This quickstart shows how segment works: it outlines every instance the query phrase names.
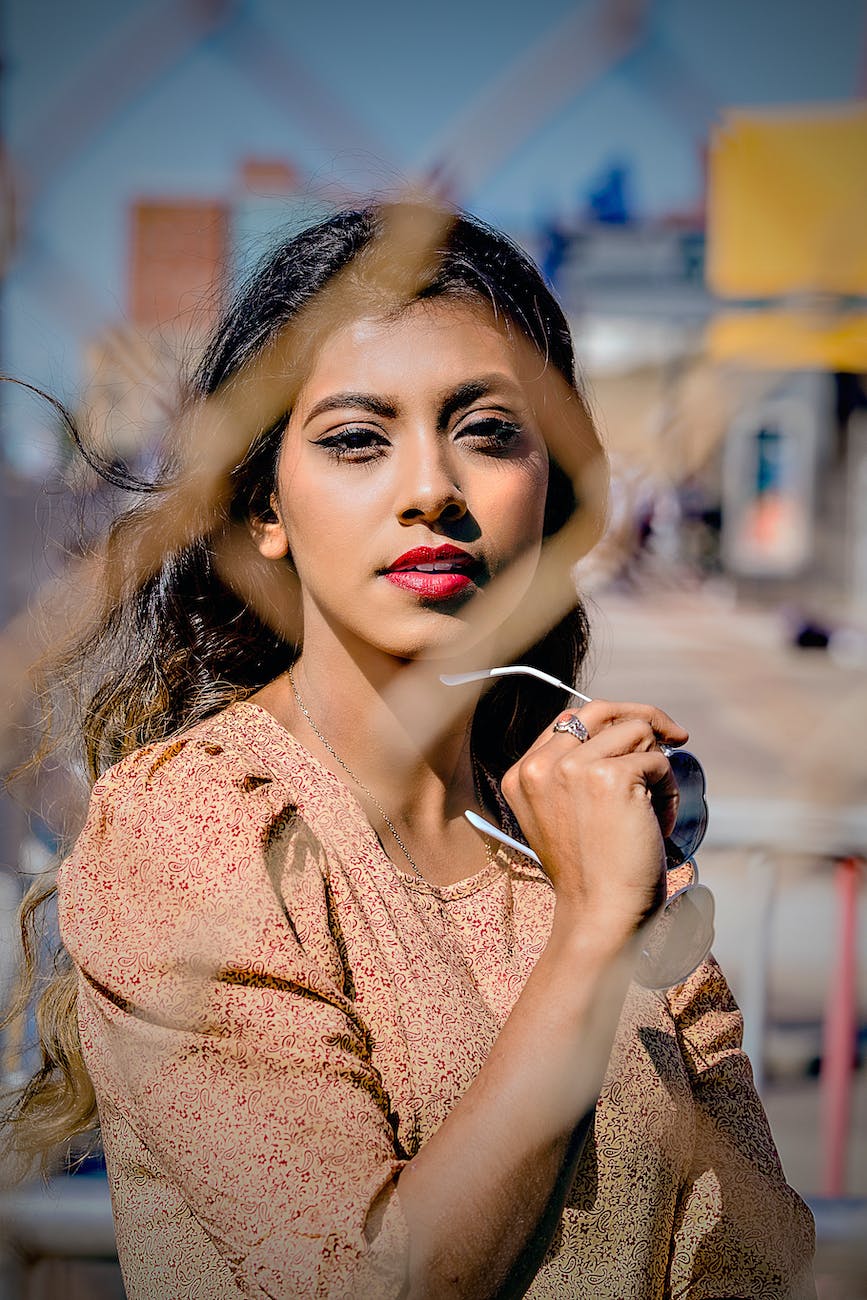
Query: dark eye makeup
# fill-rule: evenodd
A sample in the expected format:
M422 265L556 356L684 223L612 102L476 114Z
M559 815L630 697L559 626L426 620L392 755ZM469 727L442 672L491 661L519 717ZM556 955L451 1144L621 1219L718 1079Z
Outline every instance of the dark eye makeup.
M369 460L380 454L382 449L388 446L388 439L380 432L363 426L342 428L335 433L314 441L314 445L321 447L337 460L346 461L364 461Z
M459 432L458 436L465 441L470 441L479 451L504 452L513 448L523 435L523 427L512 420L497 416L488 416L465 425Z
M389 445L389 439L380 431L364 426L348 426L324 437L314 440L314 445L322 448L337 461L368 462L381 454ZM522 426L502 417L489 416L466 424L455 435L456 440L469 444L473 450L493 454L505 452L513 448L523 434Z

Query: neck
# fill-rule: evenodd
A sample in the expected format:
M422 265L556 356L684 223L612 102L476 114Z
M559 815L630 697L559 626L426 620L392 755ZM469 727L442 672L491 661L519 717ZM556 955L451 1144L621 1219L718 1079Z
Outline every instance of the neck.
M440 664L398 659L366 644L348 647L336 638L319 635L308 639L292 671L266 689L259 698L315 755L345 780L346 775L370 791L395 822L417 833L434 833L477 804L470 754L470 729L477 696L472 687L454 691L439 682Z

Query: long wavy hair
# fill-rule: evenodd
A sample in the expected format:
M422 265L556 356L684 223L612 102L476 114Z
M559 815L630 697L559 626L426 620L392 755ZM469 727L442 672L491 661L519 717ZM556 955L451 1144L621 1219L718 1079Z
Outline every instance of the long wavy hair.
M90 779L141 746L180 732L255 691L286 670L298 653L298 634L281 618L272 618L255 578L238 585L238 565L227 563L226 537L243 534L251 517L268 517L287 405L246 430L242 443L213 452L221 467L210 496L191 508L190 419L216 401L225 421L227 396L250 378L262 379L262 359L282 340L284 367L318 338L315 313L334 285L378 251L380 280L390 280L391 304L441 297L482 304L563 379L592 435L593 426L575 372L572 340L565 316L531 260L508 238L465 213L448 212L440 228L430 226L431 209L421 204L399 213L406 229L427 222L437 237L406 279L384 239L396 210L376 205L338 213L297 235L270 254L223 314L192 379L183 407L186 434L171 437L157 473L148 480L95 453L68 414L62 418L91 467L133 501L112 523L103 549L97 600L84 624L44 664L51 694L64 693L61 728L76 737ZM38 991L36 1015L42 1062L8 1113L14 1148L31 1159L96 1126L96 1105L79 1042L75 1005L76 975L62 948L54 954L48 976L40 976L39 920L55 891L52 880L32 889L22 908L24 976L13 1014L20 1014ZM478 702L470 740L477 773L495 794L504 771L525 751L546 721L563 705L560 693L536 679L500 679ZM563 618L522 655L524 661L567 681L577 681L588 649L588 621L578 597ZM554 535L573 517L577 504L573 480L551 454L544 532ZM252 544L244 565L255 569Z

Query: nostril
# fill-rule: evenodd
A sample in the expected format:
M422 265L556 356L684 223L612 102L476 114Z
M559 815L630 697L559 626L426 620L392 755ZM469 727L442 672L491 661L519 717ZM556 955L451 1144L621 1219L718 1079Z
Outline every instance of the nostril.
M407 507L401 510L399 516L404 522L415 521L422 519L452 522L459 520L467 513L466 503L457 499L452 499L445 502L432 503L429 508L419 507Z

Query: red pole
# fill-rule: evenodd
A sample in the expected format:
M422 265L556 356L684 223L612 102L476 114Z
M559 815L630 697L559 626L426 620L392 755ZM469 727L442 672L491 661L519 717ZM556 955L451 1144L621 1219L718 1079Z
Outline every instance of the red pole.
M856 857L849 857L837 861L834 873L835 887L838 897L838 927L836 953L826 1005L821 1076L822 1144L823 1171L822 1193L830 1198L844 1196L846 1188L847 1141L850 1118L852 1078L857 1034L856 988L857 961L856 938L857 896L861 863Z

